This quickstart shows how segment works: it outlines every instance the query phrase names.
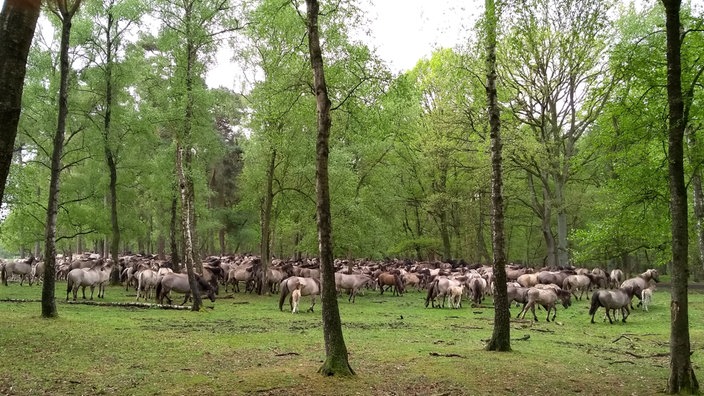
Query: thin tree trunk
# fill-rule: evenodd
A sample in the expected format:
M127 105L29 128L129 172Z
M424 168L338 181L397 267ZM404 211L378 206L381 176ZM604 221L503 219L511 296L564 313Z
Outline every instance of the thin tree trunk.
M119 259L120 233L117 208L117 167L115 154L111 146L110 140L112 125L113 85L112 68L113 70L113 53L114 53L112 32L114 20L112 12L112 1L107 12L106 40L105 81L106 85L105 108L103 131L103 141L105 157L109 172L109 193L110 215L112 233L112 237L110 241L110 255L114 264L110 278L111 284L118 284L120 273Z
M322 291L321 295L323 327L326 353L326 359L318 372L328 376L345 376L354 375L354 371L349 364L347 351L343 336L335 286L333 259L332 228L329 191L328 168L329 144L329 137L331 125L330 110L331 103L329 99L324 73L323 61L318 28L319 5L317 0L306 0L307 8L307 24L311 66L313 70L315 91L317 104L317 125L318 133L316 145L316 190L317 202L316 209L322 283Z
M262 213L261 257L262 269L263 273L261 289L261 294L267 294L269 291L267 273L271 258L271 224L273 201L274 196L273 189L273 183L275 167L275 163L277 154L276 149L272 148L270 154L270 161L267 169L266 182L266 190L264 194L264 203Z
M57 2L58 12L62 22L60 49L60 78L57 127L53 140L53 149L51 157L51 170L48 194L47 214L45 240L45 265L44 280L42 290L42 317L49 318L58 316L55 298L56 239L56 231L59 200L61 163L68 110L68 79L70 71L69 56L70 35L72 24L72 19L80 4L81 0L77 0L70 6L65 2Z
M662 0L666 13L667 63L667 87L669 111L668 117L669 129L668 159L672 240L672 255L671 322L670 349L670 375L668 381L668 392L673 393L698 393L699 387L690 359L691 352L688 313L688 280L689 276L688 259L688 228L687 195L684 180L684 133L687 121L684 117L684 107L681 83L681 63L680 12L681 0Z
M41 0L5 0L0 16L0 80L0 142L0 203L3 199L5 186L12 160L15 140L21 112L21 103L28 55L40 11Z
M192 203L188 198L188 186L187 175L188 169L185 169L184 157L188 154L184 153L184 149L178 141L177 143L176 160L176 164L179 181L182 207L181 208L181 217L184 242L184 250L183 254L184 262L186 268L193 301L192 308L193 311L199 311L202 305L202 301L197 283L195 278L194 265L195 256L193 251L192 228L190 212L191 208L188 206Z
M171 210L170 233L170 239L171 261L174 272L180 272L181 268L181 261L179 252L178 229L178 197L175 193L172 197Z
M497 98L496 77L496 30L497 18L494 0L485 0L487 47L487 83L486 90L487 94L491 144L492 182L492 191L491 195L492 207L493 270L495 278L495 292L494 296L495 316L492 336L486 346L486 350L497 351L510 351L510 316L506 283L507 277L505 269L506 262L505 247L502 182L502 144L500 130L500 110Z

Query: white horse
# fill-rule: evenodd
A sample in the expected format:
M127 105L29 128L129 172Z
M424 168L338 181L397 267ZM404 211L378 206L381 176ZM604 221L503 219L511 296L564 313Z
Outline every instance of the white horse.
M641 292L642 310L647 311L649 310L648 306L652 303L652 299L653 291L654 287L650 287L642 290Z

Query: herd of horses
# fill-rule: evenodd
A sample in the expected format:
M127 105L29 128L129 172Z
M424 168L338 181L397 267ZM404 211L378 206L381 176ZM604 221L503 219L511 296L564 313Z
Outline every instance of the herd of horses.
M169 263L150 256L135 255L122 257L119 264L120 278L126 289L135 288L137 300L154 298L158 303L172 303L171 292L184 294L183 306L190 299L192 281L200 294L214 301L221 285L240 293L240 283L244 282L244 291L261 293L264 288L279 295L279 309L282 310L288 296L290 312L297 312L301 296L310 296L311 304L307 311L313 311L321 291L320 270L316 259L303 262L286 262L274 259L265 274L260 258L254 256L210 257L203 262L203 270L190 281L187 274L174 272ZM517 317L524 318L530 310L536 322L535 306L542 306L547 313L546 321L554 321L557 315L557 306L570 307L573 297L579 301L586 293L590 303L589 312L592 324L598 308L605 308L605 318L612 324L620 311L623 323L629 317L634 296L640 301L646 311L659 275L657 270L651 269L626 280L623 271L615 269L608 274L601 269L568 268L535 270L528 267L510 265L506 268L508 301L523 305ZM380 263L336 260L335 282L338 293L347 292L349 302L354 303L357 295L365 291L391 292L394 296L402 296L408 290L425 291L425 307L445 307L447 303L453 309L461 308L463 298L475 306L480 306L486 297L494 294L495 286L492 268L488 266L460 266L449 263L414 263L406 261L396 261ZM75 259L61 261L56 270L57 279L66 279L66 301L72 296L76 301L78 289L82 287L82 298L86 298L85 289L90 288L90 300L94 295L94 289L98 289L98 298L103 298L113 270L113 262L96 255L84 255ZM30 258L0 263L3 285L12 277L18 278L21 287L26 280L30 285L43 274L42 263Z

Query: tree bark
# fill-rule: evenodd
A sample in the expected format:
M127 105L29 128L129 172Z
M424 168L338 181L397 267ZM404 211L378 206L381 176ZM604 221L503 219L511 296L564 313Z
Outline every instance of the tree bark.
M270 159L267 171L266 190L264 194L264 201L262 211L261 247L262 279L262 283L260 293L265 294L269 293L267 274L271 258L271 221L274 195L273 190L273 183L276 159L277 153L275 147L270 150Z
M172 198L171 206L170 235L170 245L172 269L176 272L180 272L181 268L181 262L178 245L178 200L178 196L175 192Z
M487 83L486 88L490 128L492 177L491 182L493 262L493 270L495 278L495 292L494 296L495 316L492 336L486 346L486 350L495 351L510 351L510 316L507 292L505 264L506 266L503 202L502 183L502 150L500 112L497 98L496 77L496 30L497 18L494 0L485 0L487 49Z
M183 234L184 244L183 261L185 265L187 273L193 301L192 308L193 311L199 311L202 305L202 301L197 283L195 278L194 263L195 258L193 249L192 228L190 212L191 208L188 206L193 203L188 198L188 188L187 171L184 158L187 155L183 147L177 141L176 157L177 155L176 163L180 189L181 199L181 223Z
M0 16L0 70L0 124L0 202L3 201L5 185L10 169L21 111L21 103L28 55L40 11L41 0L5 0Z
M53 139L53 149L51 157L50 183L48 193L47 215L45 241L45 265L44 280L42 290L42 317L49 318L58 316L55 298L56 239L57 218L59 202L61 163L68 112L68 79L70 71L69 53L70 37L73 17L80 6L81 0L76 0L71 6L66 2L56 2L58 8L56 11L62 22L60 48L60 78L57 127Z
M668 381L668 393L698 393L699 387L690 359L691 350L690 343L688 313L688 280L689 276L688 259L688 226L687 195L684 180L684 133L687 121L684 117L684 106L681 82L681 61L680 12L681 0L662 0L666 13L667 63L667 88L669 112L668 117L669 130L668 157L672 242L671 330L670 341L670 375Z
M330 110L331 104L329 98L325 79L323 61L318 28L319 5L317 0L306 0L307 10L307 24L310 59L313 72L317 109L316 174L317 222L322 282L322 291L321 295L323 327L326 355L326 359L318 372L328 376L354 376L354 372L348 361L348 355L343 336L335 286L333 260L332 231L328 173L329 139L331 124Z
M117 205L117 166L115 153L111 146L110 140L112 125L113 85L113 79L112 72L114 60L114 53L112 32L114 21L112 10L113 3L111 2L108 7L107 14L107 25L105 31L106 37L105 58L105 109L103 129L103 139L104 151L109 174L109 194L110 216L112 233L112 237L110 241L110 255L114 264L110 278L111 285L120 283L119 248L121 238L118 218Z

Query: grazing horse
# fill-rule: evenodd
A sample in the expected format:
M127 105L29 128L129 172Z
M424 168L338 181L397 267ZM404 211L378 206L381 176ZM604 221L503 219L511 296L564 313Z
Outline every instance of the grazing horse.
M442 304L437 304L438 307L444 308L446 298L449 294L449 289L453 286L459 286L463 283L458 280L454 279L450 279L442 277L437 277L428 285L427 292L428 290L425 305L426 309L431 302L434 309L436 306L436 298L442 295Z
M383 294L385 290L384 288L386 285L386 291L389 288L393 288L393 295L401 295L404 291L404 285L400 275L398 271L394 270L395 271L380 273L377 279L378 285L380 288L380 294Z
M655 269L649 269L636 277L627 279L620 285L621 288L628 287L632 288L633 292L632 296L634 295L640 299L642 299L641 294L642 290L648 288L652 279L655 283L659 282L659 272ZM631 302L630 308L633 309L633 306Z
M622 322L625 322L630 313L629 306L632 298L635 293L635 288L628 286L613 290L596 290L592 295L589 313L591 316L591 323L595 323L594 317L599 307L604 307L606 310L606 315L612 325L613 321L609 313L612 311L616 316L616 310L620 308L622 315Z
M291 297L292 303L292 313L298 313L298 309L299 303L301 296L301 285L300 283L292 293Z
M2 267L1 274L2 283L6 286L8 286L7 280L15 274L20 275L20 285L21 287L26 277L31 287L35 274L36 267L35 258L32 256L25 260L17 260L8 262Z
M309 278L293 276L283 280L279 286L280 292L279 307L282 312L284 302L289 293L300 287L301 296L306 296L310 295L311 297L312 304L308 311L312 312L316 302L316 296L320 294L321 289L320 280L316 278ZM289 301L292 309L293 308L292 297Z
M104 298L105 288L105 284L109 279L112 268L112 262L103 263L103 259L99 259L90 269L82 268L76 268L71 270L67 276L67 283L66 300L68 301L70 292L73 292L73 300L76 301L78 288L82 286L83 299L86 299L85 292L85 288L89 285L91 293L90 298L92 301L95 287L98 286L98 298Z
M163 299L167 298L169 306L172 302L172 301L168 294L172 291L185 294L184 302L180 305L185 305L188 300L191 296L191 290L188 278L188 274L176 273L169 273L160 278L157 284L156 293L159 304L163 304ZM211 302L215 302L215 291L211 284L198 274L194 274L197 287L199 293L205 293Z
M620 269L614 269L609 273L609 278L610 288L617 288L621 285L625 278L623 271Z
M528 301L523 308L520 317L524 318L529 308L530 308L536 322L539 320L535 314L535 305L540 304L547 312L546 320L550 322L550 311L555 310L551 321L555 321L557 309L556 303L558 299L562 302L564 308L568 308L571 304L571 293L567 291L559 289L548 289L530 288L527 293L527 297Z
M514 301L523 305L524 307L528 302L528 291L531 288L523 287L507 286L507 295L509 306ZM517 319L521 315L522 311L521 309L516 317Z
M339 272L335 272L335 282L337 290L343 289L348 290L350 294L348 298L348 302L354 303L356 295L361 288L367 285L373 285L373 280L369 275L359 274L347 274Z

